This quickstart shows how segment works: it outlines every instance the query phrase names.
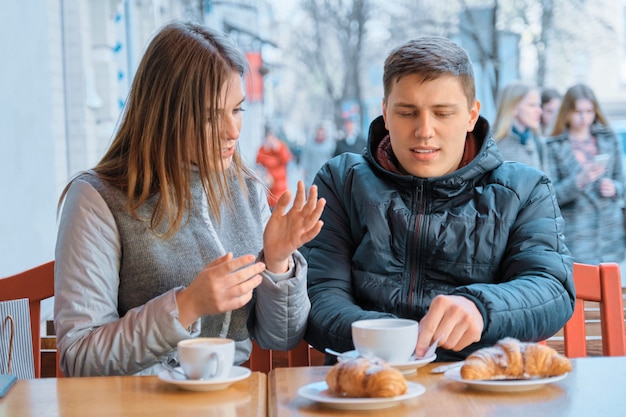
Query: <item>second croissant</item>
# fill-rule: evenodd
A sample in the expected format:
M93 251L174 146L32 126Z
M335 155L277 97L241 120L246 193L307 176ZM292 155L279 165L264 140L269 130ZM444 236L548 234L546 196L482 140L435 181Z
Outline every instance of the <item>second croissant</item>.
M564 374L572 369L569 359L555 351L551 347L535 343L525 343L513 338L506 338L499 341L495 346L486 348L480 349L468 356L460 370L462 378L470 380L509 379L519 379L542 378Z

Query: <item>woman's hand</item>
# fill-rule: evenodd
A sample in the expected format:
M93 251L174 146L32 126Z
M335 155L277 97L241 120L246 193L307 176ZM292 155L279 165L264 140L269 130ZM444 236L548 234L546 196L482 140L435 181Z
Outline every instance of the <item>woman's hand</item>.
M265 229L263 238L264 244L264 260L267 270L276 273L282 273L288 270L288 261L293 252L316 236L321 230L323 223L320 219L326 200L317 198L317 188L314 184L309 191L308 199L306 199L306 193L303 181L298 181L296 195L290 210L286 211L291 199L291 192L287 191L281 195Z
M179 315L179 322L186 328L202 316L218 314L237 309L249 302L252 297L253 290L261 284L262 278L259 274L264 271L265 266L262 262L254 263L256 256L249 254L234 259L231 252L210 263L200 272L189 286L177 293L176 299Z
M603 197L607 198L614 197L616 194L616 188L614 182L609 178L602 178L600 181L599 187L600 193Z
M583 165L583 170L579 174L577 178L577 185L579 189L583 189L587 185L597 180L603 176L606 171L606 164L591 163L589 164Z

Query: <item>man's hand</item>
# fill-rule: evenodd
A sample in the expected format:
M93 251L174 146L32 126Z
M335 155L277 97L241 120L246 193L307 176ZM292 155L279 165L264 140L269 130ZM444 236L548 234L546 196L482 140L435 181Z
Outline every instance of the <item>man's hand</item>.
M459 351L471 344L479 341L484 327L482 315L474 303L466 297L461 296L439 295L433 299L428 311L419 324L419 335L415 354L419 357L424 355L429 345L439 337L439 345L449 350Z

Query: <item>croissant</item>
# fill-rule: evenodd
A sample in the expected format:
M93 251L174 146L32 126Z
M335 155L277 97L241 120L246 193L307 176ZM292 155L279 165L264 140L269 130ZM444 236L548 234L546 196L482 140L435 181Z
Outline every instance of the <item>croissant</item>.
M512 338L506 338L499 341L495 346L480 349L468 356L460 371L463 379L474 380L503 379L523 379L540 378L561 375L572 370L569 359L558 353L552 347L534 343L524 343Z
M407 384L405 379L401 372L379 359L373 359L362 357L358 357L347 361L340 362L333 366L326 377L329 392L341 396L361 398L372 397L383 397L387 398L405 394L407 390Z

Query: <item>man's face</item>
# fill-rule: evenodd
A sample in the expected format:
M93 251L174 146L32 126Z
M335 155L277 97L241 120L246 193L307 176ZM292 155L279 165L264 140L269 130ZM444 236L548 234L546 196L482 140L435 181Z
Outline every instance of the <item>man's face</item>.
M480 103L476 100L468 110L468 100L464 93L459 80L453 76L446 76L430 81L422 82L419 76L412 74L403 76L397 83L394 82L387 100L383 100L383 114L386 128L390 133L391 147L402 168L412 175L424 178L443 176L457 170L463 155L467 132L472 131L479 116Z

